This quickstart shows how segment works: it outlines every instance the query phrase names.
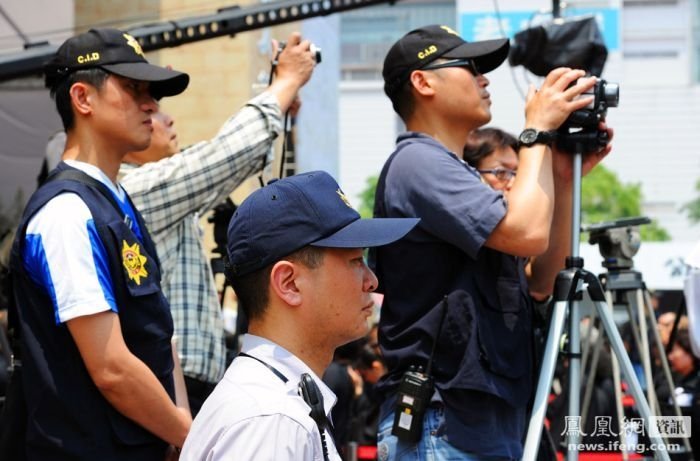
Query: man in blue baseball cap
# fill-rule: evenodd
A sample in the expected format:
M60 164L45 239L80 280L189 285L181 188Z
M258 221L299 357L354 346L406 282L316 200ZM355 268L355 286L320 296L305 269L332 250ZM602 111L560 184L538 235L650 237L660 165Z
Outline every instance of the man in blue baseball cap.
M195 419L180 460L259 459L289 460L314 459L339 460L329 419L336 397L320 378L331 361L337 347L365 335L369 329L368 320L374 306L370 294L377 288L377 278L365 263L363 248L383 245L400 239L418 223L416 218L361 219L333 178L325 172L317 171L278 180L255 192L242 203L231 220L228 232L228 276L237 294L240 306L249 318L249 333L243 337L242 352L230 367Z

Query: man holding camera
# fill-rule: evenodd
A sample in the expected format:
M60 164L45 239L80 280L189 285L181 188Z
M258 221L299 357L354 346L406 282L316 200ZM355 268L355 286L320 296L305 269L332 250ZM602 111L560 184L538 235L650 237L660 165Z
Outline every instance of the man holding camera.
M385 91L409 130L398 138L396 150L383 167L376 192L375 217L419 217L422 221L404 239L376 250L373 256L384 297L380 323L380 341L389 371L381 383L384 401L378 435L380 456L390 460L429 455L437 459L520 459L527 423L527 408L534 382L531 323L532 299L546 300L569 250L572 182L571 157L553 147L554 132L573 111L585 108L594 98L580 96L596 83L582 71L563 68L552 70L537 91L532 87L527 95L525 129L520 139L518 172L507 199L481 181L479 173L460 159L469 133L491 120L487 73L499 66L508 56L509 42L505 39L468 43L449 27L432 25L409 32L390 48L384 62ZM609 145L585 157L583 169L586 173L610 151ZM535 256L530 273L524 273L524 259ZM602 123L600 129L612 134Z

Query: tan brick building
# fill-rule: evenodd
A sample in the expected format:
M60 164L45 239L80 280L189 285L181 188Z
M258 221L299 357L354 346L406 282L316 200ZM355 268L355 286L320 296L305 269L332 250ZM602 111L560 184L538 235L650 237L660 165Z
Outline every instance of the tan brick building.
M174 98L163 99L162 109L174 116L181 146L185 146L214 136L221 124L243 104L259 90L253 87L259 74L269 72L269 58L260 53L258 43L263 35L262 29L241 33L233 37L221 37L148 53L147 57L151 62L172 67L190 74L190 84L185 93ZM97 25L106 25L123 28L155 22L175 20L212 14L221 8L230 7L233 2L222 0L209 1L193 0L75 0L75 19L76 33ZM301 25L293 23L273 28L269 35L274 38L285 39L289 32ZM259 4L259 0L240 0L235 3L242 7Z

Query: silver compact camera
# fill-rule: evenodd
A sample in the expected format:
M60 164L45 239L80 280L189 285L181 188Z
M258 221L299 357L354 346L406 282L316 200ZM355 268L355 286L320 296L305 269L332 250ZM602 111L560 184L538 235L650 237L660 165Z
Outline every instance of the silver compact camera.
M310 50L314 57L316 64L320 64L322 61L322 57L321 48L316 46L315 44L311 43L310 46ZM279 44L279 52L282 52L286 46L286 42L284 41L280 41Z

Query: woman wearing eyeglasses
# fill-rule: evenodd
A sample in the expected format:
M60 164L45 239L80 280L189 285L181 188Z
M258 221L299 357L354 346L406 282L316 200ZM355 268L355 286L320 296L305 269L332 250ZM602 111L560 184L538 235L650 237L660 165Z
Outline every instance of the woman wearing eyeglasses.
M470 135L463 151L463 159L480 173L483 181L496 190L503 190L506 194L512 186L516 175L519 161L518 156L518 142L514 136L498 128L484 128L473 131Z

